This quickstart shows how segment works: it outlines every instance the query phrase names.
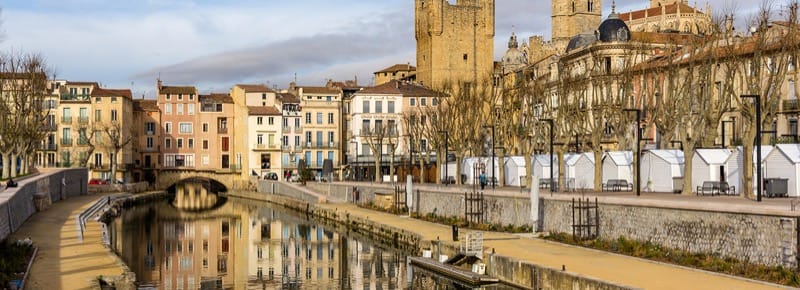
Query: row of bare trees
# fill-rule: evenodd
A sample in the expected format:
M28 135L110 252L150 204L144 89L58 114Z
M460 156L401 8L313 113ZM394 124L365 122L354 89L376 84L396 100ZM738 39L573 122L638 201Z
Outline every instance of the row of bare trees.
M2 156L2 178L5 179L22 175L28 172L36 152L42 142L46 137L46 132L42 129L49 111L45 106L44 101L48 95L47 88L50 70L42 56L36 54L12 53L0 53L0 156ZM20 166L17 165L17 160L21 160Z

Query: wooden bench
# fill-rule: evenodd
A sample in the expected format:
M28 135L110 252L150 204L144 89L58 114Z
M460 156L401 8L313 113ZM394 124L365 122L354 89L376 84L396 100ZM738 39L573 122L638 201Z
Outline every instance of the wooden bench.
M713 196L715 194L719 195L720 191L720 187L719 182L715 181L704 181L702 185L703 186L697 186L696 193L696 195L702 195L709 194Z

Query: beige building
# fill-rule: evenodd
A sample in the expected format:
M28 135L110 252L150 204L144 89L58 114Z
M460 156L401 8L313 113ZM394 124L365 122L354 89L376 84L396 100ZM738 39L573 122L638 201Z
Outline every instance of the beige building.
M278 102L281 108L282 117L281 142L281 168L284 170L279 173L279 179L283 180L287 177L289 177L297 170L297 161L302 153L302 145L303 131L300 102L299 97L287 92L277 94Z
M341 121L340 115L341 113L342 89L333 86L317 87L291 87L290 91L296 91L301 103L302 129L303 135L302 142L301 158L306 162L306 166L318 174L322 173L324 160L330 159L334 170L338 169L341 164L342 157L340 129Z
M133 122L131 91L126 89L121 90L100 88L96 82L71 82L67 81L58 85L59 101L56 116L59 121L57 138L59 142L57 167L88 167L90 171L90 178L96 178L106 180L112 180L112 171L116 171L115 180L132 180L131 171L133 163L132 152L134 133L130 127Z
M417 42L417 80L428 87L437 88L448 82L454 83L463 82L475 84L490 79L493 71L494 55L495 15L495 0L457 0L454 5L447 1L437 1L415 0L415 35Z
M388 82L392 80L404 80L411 81L416 80L416 67L409 64L397 64L379 71L373 73L374 77L374 85L377 86Z
M697 34L709 34L712 32L713 22L711 15L711 9L707 2L705 11L701 11L694 7L690 6L688 0L651 0L650 8L619 14L620 19L624 20L632 31L641 32L675 32Z
M241 163L246 170L242 170L241 175L244 179L249 176L261 178L265 177L267 173L272 172L281 175L281 124L282 126L280 107L277 101L277 93L263 85L237 84L231 89L230 94L234 101L235 107L235 116L241 124L247 125L234 127L235 134L239 139L234 146L237 154L241 153Z

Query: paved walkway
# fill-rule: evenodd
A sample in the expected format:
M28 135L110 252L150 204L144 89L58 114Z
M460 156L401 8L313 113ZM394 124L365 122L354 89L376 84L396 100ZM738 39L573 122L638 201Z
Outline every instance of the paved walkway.
M39 250L26 285L26 289L45 289L49 290L74 289L91 289L92 282L98 276L121 275L123 270L109 251L101 242L101 224L92 220L87 222L83 242L78 241L76 218L81 212L90 206L103 195L88 195L69 199L55 203L47 210L36 214L26 221L20 229L8 238L14 240L30 237Z
M494 248L498 254L513 257L554 268L566 267L567 271L603 280L646 289L776 289L789 288L766 283L661 263L604 252L545 241L540 239L523 237L516 235L492 232L484 235L484 247ZM451 239L451 227L384 213L356 207L352 204L322 204L321 207L334 208L340 212L345 211L353 215L401 228L421 234L424 240Z

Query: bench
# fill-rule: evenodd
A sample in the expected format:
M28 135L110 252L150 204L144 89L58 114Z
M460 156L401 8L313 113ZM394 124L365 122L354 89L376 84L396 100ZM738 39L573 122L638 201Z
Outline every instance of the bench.
M704 195L708 194L712 195L712 196L716 194L719 195L720 193L720 183L716 181L704 181L702 185L697 187L696 191L696 195Z
M726 182L720 182L719 185L719 193L727 195L736 195L735 186L731 186Z
M487 181L487 185L490 186L496 186L498 185L498 181L496 177L489 177Z
M539 182L539 188L542 189L548 189L550 186L550 179L548 178L541 178Z
M442 184L455 184L455 178L452 176L448 176L446 179L444 178L441 180Z
M609 179L607 182L602 184L602 190L605 191L632 191L633 189L633 185L626 180L624 179Z

